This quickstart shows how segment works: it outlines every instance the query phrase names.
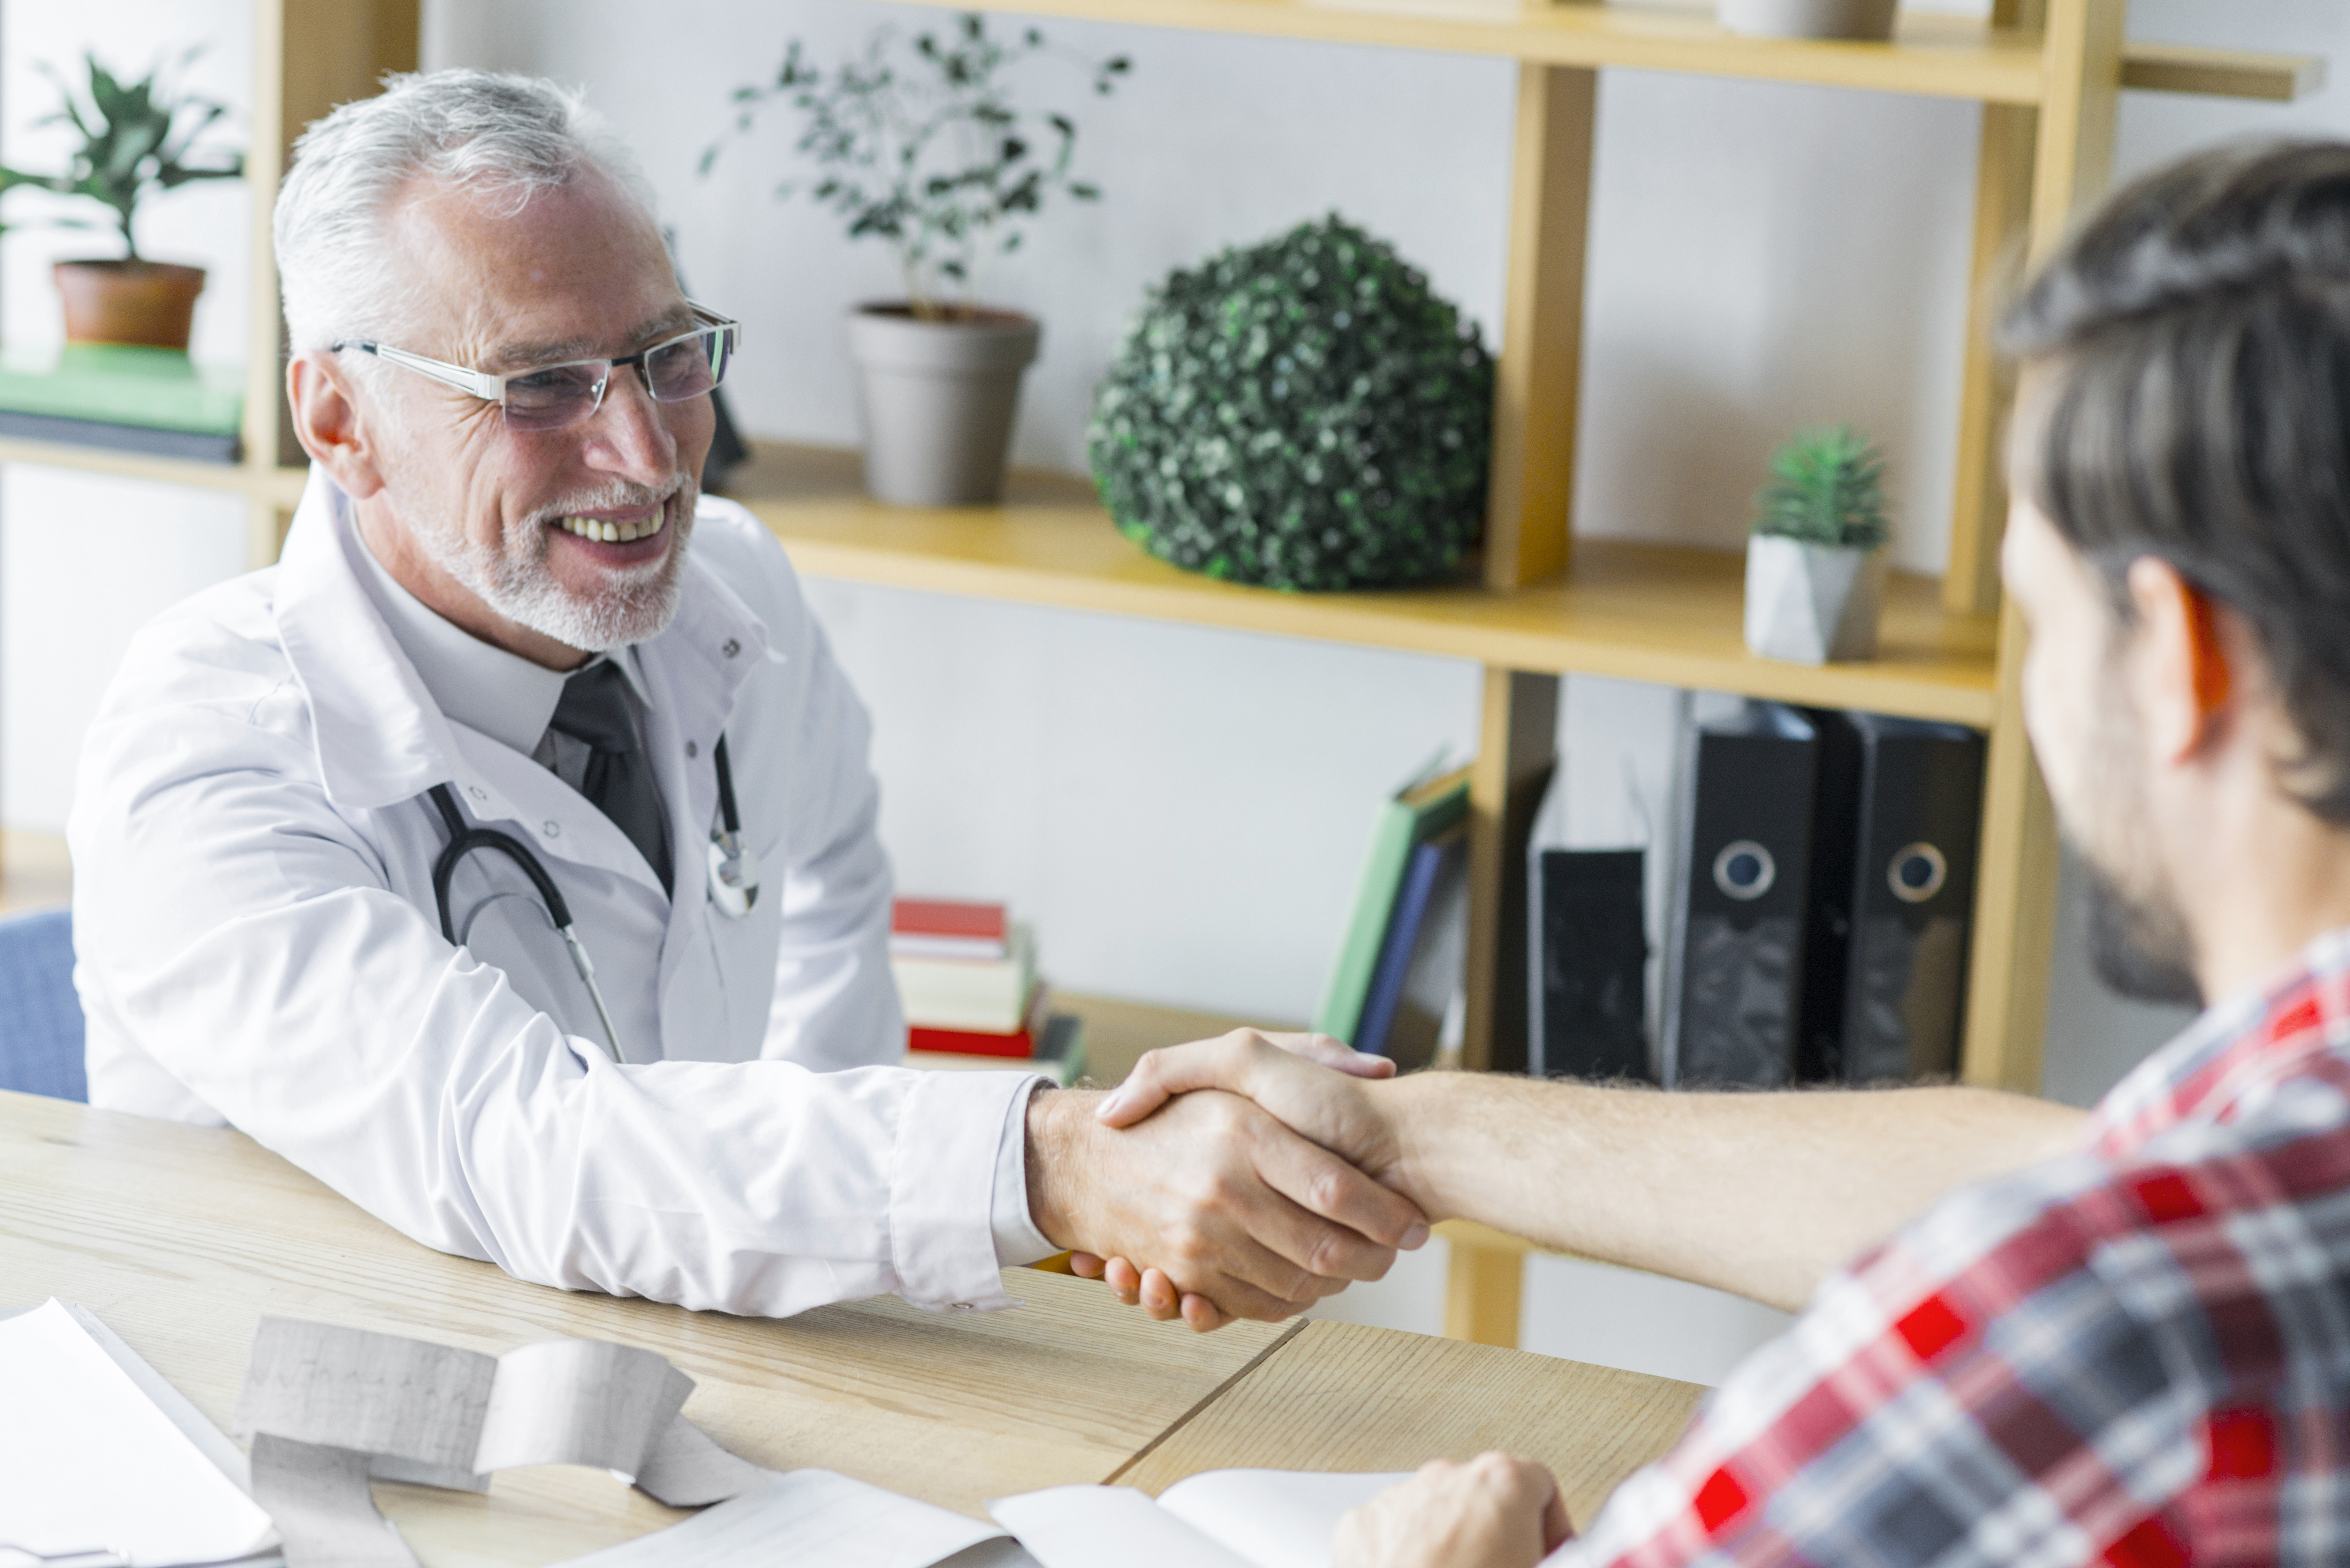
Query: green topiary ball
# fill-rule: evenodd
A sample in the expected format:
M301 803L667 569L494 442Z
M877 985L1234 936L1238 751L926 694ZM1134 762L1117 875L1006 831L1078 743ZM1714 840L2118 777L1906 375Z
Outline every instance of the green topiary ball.
M1327 590L1424 582L1446 575L1481 530L1487 487L1493 369L1477 331L1388 245L1334 215L1259 245L1228 250L1166 279L1130 327L1097 395L1088 433L1090 464L1102 498L1119 531L1161 559L1212 576L1289 590Z

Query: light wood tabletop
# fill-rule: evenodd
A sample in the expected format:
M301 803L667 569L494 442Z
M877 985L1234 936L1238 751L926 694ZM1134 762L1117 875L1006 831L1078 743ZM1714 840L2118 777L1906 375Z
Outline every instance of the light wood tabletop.
M1407 1471L1433 1458L1462 1459L1500 1448L1542 1462L1556 1476L1575 1526L1586 1527L1622 1480L1673 1446L1706 1389L1699 1386L1512 1350L1349 1324L1315 1322L1273 1351L1114 1479L1154 1494L1189 1475L1225 1468Z
M0 1091L0 1309L60 1297L89 1306L215 1422L229 1426L257 1318L265 1314L317 1319L492 1352L561 1335L610 1339L660 1350L698 1382L685 1411L727 1448L774 1469L819 1465L976 1515L984 1499L1062 1483L1118 1480L1156 1490L1195 1470L1239 1465L1388 1469L1500 1446L1542 1459L1559 1473L1579 1521L1622 1476L1670 1443L1700 1389L1507 1350L1337 1324L1236 1324L1208 1336L1121 1308L1097 1283L1022 1269L1006 1272L1017 1310L933 1315L885 1297L769 1321L546 1288L414 1244L244 1136ZM599 1472L553 1467L499 1472L486 1496L379 1483L376 1496L429 1568L546 1564L637 1536L682 1518Z
M1057 1484L1103 1480L1300 1325L1239 1324L1205 1337L1119 1307L1097 1284L1058 1275L1012 1270L1006 1283L1024 1306L998 1314L930 1314L885 1297L769 1322L541 1287L413 1243L239 1134L95 1110L60 1101L0 1092L0 1307L31 1304L53 1295L87 1304L224 1429L232 1417L256 1320L264 1314L323 1320L493 1352L563 1335L615 1339L659 1350L698 1381L685 1412L730 1449L775 1469L820 1465L976 1515L984 1499ZM487 1496L380 1484L377 1496L428 1565L550 1563L684 1518L598 1472L550 1468L500 1472Z

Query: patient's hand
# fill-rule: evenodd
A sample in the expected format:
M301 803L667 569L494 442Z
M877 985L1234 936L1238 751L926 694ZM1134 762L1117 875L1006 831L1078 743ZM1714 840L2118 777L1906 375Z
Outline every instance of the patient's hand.
M1544 1466L1493 1450L1464 1463L1439 1460L1424 1466L1412 1480L1392 1489L1346 1516L1337 1529L1333 1553L1333 1568L1530 1568L1573 1536L1555 1479Z
M1391 1076L1396 1068L1389 1059L1358 1054L1325 1034L1270 1033L1243 1029L1210 1040L1158 1050L1145 1055L1123 1085L1102 1102L1096 1112L1104 1125L1125 1127L1144 1124L1175 1096L1214 1088L1249 1097L1286 1125L1374 1178L1394 1185L1400 1150L1393 1118L1366 1088L1364 1081ZM1072 1256L1072 1270L1084 1277L1104 1279L1117 1296L1162 1320L1180 1315L1198 1330L1217 1327L1224 1319L1213 1303L1185 1293L1160 1267L1139 1267L1124 1258L1081 1251ZM1407 1251L1424 1243L1428 1232L1422 1224L1398 1240Z
M1288 1316L1355 1280L1376 1280L1385 1273L1399 1243L1425 1239L1425 1222L1413 1204L1289 1128L1247 1099L1218 1093L1188 1094L1139 1127L1113 1131L1095 1116L1096 1094L1047 1090L1029 1101L1027 1161L1031 1210L1037 1229L1052 1242L1102 1256L1144 1256L1164 1273L1166 1291L1197 1299L1185 1320L1203 1331L1237 1316L1274 1320Z

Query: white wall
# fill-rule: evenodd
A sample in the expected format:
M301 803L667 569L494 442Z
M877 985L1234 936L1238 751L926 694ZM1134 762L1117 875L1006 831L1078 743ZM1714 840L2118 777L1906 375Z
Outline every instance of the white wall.
M1432 745L1472 739L1476 671L1441 660L824 583L811 592L877 716L887 836L909 888L1009 897L1039 924L1055 976L1066 985L1295 1021L1312 1011L1376 802ZM1600 119L1579 512L1591 531L1731 544L1769 442L1797 422L1847 415L1880 436L1896 461L1903 559L1932 567L1944 547L1976 111L1966 105L1622 72L1605 79ZM1083 164L1109 199L1051 215L988 292L1045 317L1046 355L1032 375L1016 442L1022 461L1076 466L1089 389L1144 286L1171 266L1335 207L1387 235L1491 331L1501 294L1513 71L1490 60L1053 22L1055 42L1137 62L1113 100L1081 100ZM830 0L431 0L428 57L545 72L584 84L641 151L696 290L750 324L735 408L754 432L845 442L856 434L840 312L893 286L886 254L844 242L827 214L765 193L789 169L783 120L698 180L693 161L725 128L724 89L769 72L791 36L831 57L879 20L936 26L941 13ZM70 524L97 509L71 479L5 493L4 818L14 826L51 826L80 721L48 671L68 663L86 688L119 656L122 628L90 618L84 595L122 571L123 535ZM1541 1261L1530 1279L1529 1345L1706 1379L1775 1321L1760 1308ZM0 26L1 151L30 159L28 64L99 36L126 66L184 37L219 40L203 68L221 92L244 91L244 21L235 1L90 0L78 7L9 7ZM2102 998L2072 948L2060 952L2050 1049L2051 1092L2090 1099L2172 1022ZM2350 56L2345 0L2137 0L2137 34ZM2293 128L2350 132L2350 95L2338 87L2292 108L2127 97L2121 132L2125 171L2220 137ZM223 268L200 314L199 350L234 353L241 328L242 193L214 191L161 207L149 248ZM55 240L22 231L0 240L0 328L17 344L56 330L41 268ZM1433 1249L1347 1310L1432 1327L1440 1277ZM1632 693L1571 681L1564 740L1586 751L1609 743ZM193 590L232 558L194 545L141 594ZM139 515L226 538L198 503L141 498Z

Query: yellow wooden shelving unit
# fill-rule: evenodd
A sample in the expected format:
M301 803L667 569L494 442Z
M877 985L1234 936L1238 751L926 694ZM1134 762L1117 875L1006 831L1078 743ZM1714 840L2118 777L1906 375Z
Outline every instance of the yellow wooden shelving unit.
M1506 1067L1523 1062L1523 874L1502 851L1552 753L1560 673L1586 672L1966 722L1989 732L1989 772L1963 1069L1969 1082L2037 1089L2057 857L2051 815L2022 728L2015 691L2022 634L1998 597L1994 563L2003 504L1995 447L2008 390L1981 319L1996 268L2017 250L2043 254L2108 179L2117 95L2126 88L2288 101L2319 84L2321 61L2126 41L2124 0L1996 0L1989 23L1907 16L1889 44L1787 42L1733 37L1712 25L1710 5L1564 0L1024 0L993 9L1142 26L1483 55L1518 61L1517 107L1488 533L1476 582L1413 592L1291 597L1190 577L1146 557L1114 534L1082 481L1024 475L1004 509L976 513L897 512L861 500L846 454L767 445L735 486L812 575L1473 659L1486 671L1472 801L1469 1065ZM1719 554L1575 540L1570 516L1596 73L1617 67L1971 99L1984 104L1974 222L1972 321L1963 384L1950 557L1942 579L1897 582L1878 660L1814 670L1753 660L1739 641L1739 562ZM255 562L272 560L304 477L280 411L282 359L266 202L300 126L418 59L418 0L254 0L252 340L243 463L208 466L28 441L0 441L0 461L38 462L239 493L249 502ZM1514 1264L1471 1234L1455 1247L1454 1330L1478 1338L1514 1337Z

